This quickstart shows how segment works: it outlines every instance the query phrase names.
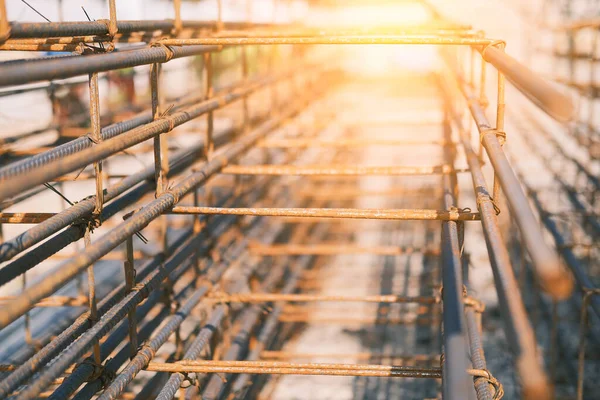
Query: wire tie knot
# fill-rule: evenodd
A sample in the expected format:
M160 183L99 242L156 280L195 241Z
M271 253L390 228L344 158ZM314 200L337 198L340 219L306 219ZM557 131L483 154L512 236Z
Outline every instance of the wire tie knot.
M489 128L487 129L482 129L480 132L480 141L483 145L484 138L486 134L490 133L494 133L496 136L501 146L503 146L506 142L506 140L507 136L505 132L497 130L498 129L493 128Z
M162 48L165 52L165 63L169 61L174 58L174 50L169 46L163 43L159 40L150 44L151 47L158 47Z
M503 49L506 45L506 42L503 40L495 40L485 45L481 52L482 58L487 61L486 56L486 51L491 47L498 47Z
M470 369L469 372L471 375L477 378L482 378L486 380L494 389L493 400L498 400L502 399L504 395L504 391L503 386L491 373L488 369Z

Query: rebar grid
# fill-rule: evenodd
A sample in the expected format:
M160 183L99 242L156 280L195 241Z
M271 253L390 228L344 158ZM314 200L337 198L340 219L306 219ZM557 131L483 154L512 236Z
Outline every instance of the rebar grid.
M552 387L536 354L536 341L523 304L498 216L509 214L516 221L537 280L555 301L569 296L573 285L555 250L548 246L502 147L508 135L504 126L504 76L553 118L565 122L574 116L572 100L504 53L505 43L446 20L430 9L432 20L417 28L317 29L288 24L222 21L220 0L218 21L182 21L181 1L174 1L174 21L118 21L115 1L110 1L108 20L74 23L9 23L0 1L0 50L73 51L79 55L0 63L0 87L89 75L89 116L91 132L49 148L7 149L9 163L0 167L0 224L36 224L1 244L1 285L23 277L23 292L0 298L0 334L24 327L27 347L15 355L0 383L0 398L121 398L135 382L146 397L253 398L275 380L250 379L248 375L325 375L398 378L411 377L441 380L432 387L448 399L500 399L504 389L487 368L482 346L481 315L486 307L471 294L464 238L465 222L481 222L507 337L524 398L552 398ZM336 50L320 51L319 45L438 45L447 67L443 74L419 80L441 98L441 119L427 127L437 135L430 140L359 137L347 127L334 137L326 128L340 120L343 107L334 93L354 78L340 71ZM391 325L435 332L441 327L440 342L427 354L360 353L369 364L295 363L263 360L287 353L281 348L320 319L333 324ZM419 277L418 295L392 293L382 282L379 293L350 296L319 292L301 280L308 273L321 273L328 256L365 255L380 260L421 258L423 267L440 263ZM104 126L99 104L101 73L148 65L149 109ZM366 245L356 240L349 221L336 233L333 219L384 220L395 224L419 220L429 240ZM166 99L163 67L173 59L195 57L200 62L203 87L177 99ZM366 147L439 150L440 162L423 165L359 165ZM13 212L4 210L38 195L41 184L70 204L61 212ZM25 275L83 238L86 245L32 285ZM414 191L420 208L357 208L366 196L401 198ZM66 321L34 338L31 327L41 308L59 316L59 307L69 307ZM498 69L495 124L486 118L485 64ZM61 183L72 178L94 180L95 191L77 202L70 202ZM377 305L377 311L340 318L323 305L344 302ZM116 251L123 251L123 281L95 276ZM153 164L121 175L109 172L116 161L148 154ZM477 210L462 207L457 174L471 176ZM469 111L479 133L480 148L472 149L470 133L464 127L464 111ZM484 151L491 161L495 179L489 191L482 170ZM388 191L363 190L378 175L394 185ZM410 186L408 179L415 175L437 182L432 186ZM232 126L217 128L217 119L226 112L233 113ZM68 119L56 118L62 139L67 138ZM439 362L426 366L403 365L439 356ZM316 308L292 309L289 302L316 303ZM480 57L480 83L476 84L475 57ZM37 88L2 91L8 97ZM191 124L192 141L180 127ZM458 163L459 150L464 153L467 167ZM206 126L193 123L206 114ZM142 371L165 372L152 377ZM60 294L75 289L77 296ZM110 224L117 214L123 221ZM402 119L390 125L402 127ZM214 63L221 55L225 64Z

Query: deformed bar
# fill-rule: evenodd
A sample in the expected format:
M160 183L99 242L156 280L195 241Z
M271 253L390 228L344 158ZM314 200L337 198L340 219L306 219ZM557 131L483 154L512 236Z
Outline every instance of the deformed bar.
M479 219L479 214L475 213L455 210L446 211L440 210L398 209L364 209L318 208L230 208L208 207L187 207L179 206L172 209L170 213L177 214L233 215L248 216L302 217L313 218L376 219L391 220L449 220L472 221Z

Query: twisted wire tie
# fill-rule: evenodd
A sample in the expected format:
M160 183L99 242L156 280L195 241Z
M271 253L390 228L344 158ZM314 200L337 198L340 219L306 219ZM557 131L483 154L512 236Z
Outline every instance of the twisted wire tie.
M96 363L93 359L89 358L85 358L79 365L86 365L86 364L92 367L93 369L93 373L88 377L86 381L89 382L95 381L97 379L101 378L104 372L105 368L105 366L100 363Z
M484 202L488 201L489 200L491 202L495 212L498 216L501 212L501 210L493 198L493 197L488 194L478 194L476 201L476 203L479 209L480 209Z
M498 400L502 399L504 395L504 391L503 386L491 373L488 369L468 369L467 372L476 379L479 378L484 378L487 382L487 383L493 387L494 392L492 396L493 400Z
M467 369L467 373L475 378L482 378L486 380L488 384L492 386L494 392L492 396L492 400L498 400L502 399L504 395L504 391L503 386L491 373L488 369ZM443 368L445 363L445 354L441 352L440 359L440 367Z
M158 47L162 48L165 52L166 57L164 63L168 62L169 61L174 58L174 50L169 46L163 43L159 40L150 44L150 47Z
M485 60L486 57L485 54L488 49L488 48L493 47L503 48L506 46L506 42L503 40L495 40L485 45L481 52L482 58Z
M486 129L482 129L480 132L480 141L483 145L485 135L489 133L494 133L496 136L501 146L503 146L506 142L506 133L497 129L493 128L488 128Z

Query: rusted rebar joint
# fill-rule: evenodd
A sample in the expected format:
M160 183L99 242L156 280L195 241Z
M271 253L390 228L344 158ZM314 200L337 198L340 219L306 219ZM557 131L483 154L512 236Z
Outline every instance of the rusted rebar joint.
M464 297L463 302L466 307L471 307L475 312L479 313L483 313L485 310L485 304L479 300L473 297L467 295L467 296Z
M483 145L484 137L485 135L489 133L494 133L496 136L501 146L503 146L506 142L506 137L507 137L505 132L494 128L490 128L488 129L482 129L480 132L480 141Z
M174 53L173 49L169 46L160 41L163 39L158 40L150 43L150 47L159 47L164 49L166 53L166 58L164 62L165 63L169 61L174 57Z
M93 359L89 358L84 359L79 365L88 365L92 367L93 368L93 372L86 380L86 382L91 382L96 380L102 377L105 371L105 366L99 363L96 363Z
M175 122L174 118L170 115L168 114L169 110L167 110L157 118L153 121L159 121L163 120L167 122L169 125L168 129L166 133L171 132L175 127Z
M506 46L506 42L503 40L495 40L484 46L481 52L482 58L487 62L485 54L488 48L493 47L495 47L501 50L504 50Z
M105 24L107 28L108 35L111 39L112 41L118 32L118 27L117 29L116 24L112 24L110 20L108 19L99 19L95 21Z
M484 193L478 192L476 198L476 204L478 209L481 210L484 203L488 202L489 201L492 205L497 216L501 213L501 210L496 203L491 195Z
M92 212L89 216L80 218L72 224L74 226L78 226L82 229L89 229L90 233L93 233L94 230L102 225L103 221L101 217L101 214L96 212Z
M504 392L503 385L493 376L489 370L485 369L469 369L468 373L474 377L474 379L482 378L486 380L490 386L492 386L494 392L492 396L493 400L499 400L503 398Z
M180 385L180 388L184 389L188 388L192 386L197 386L199 385L199 381L197 377L196 373L184 372L183 372L179 374L183 375L183 380Z
M173 283L168 279L162 287L161 297L161 301L165 306L170 308L171 313L176 313L179 309L181 305L179 301L176 299L176 295L173 289Z

